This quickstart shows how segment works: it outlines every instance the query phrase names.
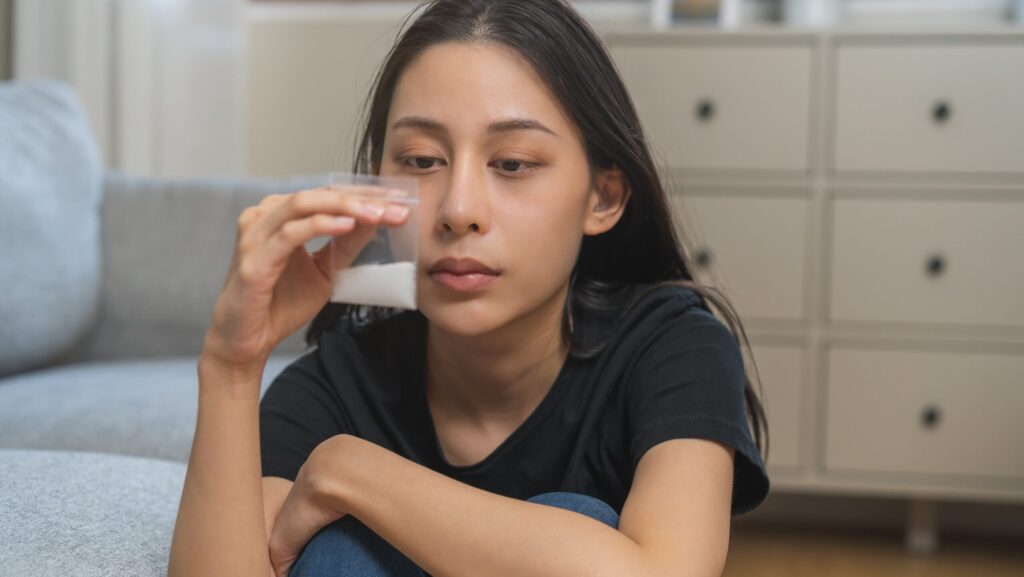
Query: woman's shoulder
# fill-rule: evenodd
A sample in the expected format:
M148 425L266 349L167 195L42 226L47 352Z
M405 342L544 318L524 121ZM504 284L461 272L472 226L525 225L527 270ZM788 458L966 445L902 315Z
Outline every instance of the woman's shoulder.
M645 331L657 332L671 325L705 326L725 325L713 314L705 297L693 287L678 281L662 281L664 282L635 284L631 287L629 296L616 322L624 329L635 329L642 326Z
M698 307L708 310L706 300L688 280L671 280L651 283L641 283L633 285L633 297L635 302L647 302L659 305L670 306L680 310Z
M589 299L588 306L578 308L578 339L584 350L595 348L604 351L604 355L624 355L631 356L660 342L671 341L682 343L711 336L717 340L732 333L710 310L706 299L685 281L663 281L625 285L603 294L600 299Z
M709 305L709 297L686 281L669 281L636 285L633 290L628 308L620 317L616 329L624 340L632 341L635 345L646 350L653 346L674 349L700 343L704 346L712 345L726 349L731 353L738 352L738 342L731 328L713 312Z

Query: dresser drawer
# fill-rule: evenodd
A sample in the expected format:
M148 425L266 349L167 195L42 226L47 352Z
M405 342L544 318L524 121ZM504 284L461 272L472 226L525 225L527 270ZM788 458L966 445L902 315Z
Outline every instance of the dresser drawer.
M803 317L805 254L805 232L807 220L808 201L798 198L778 198L672 195L673 208L678 229L690 252L693 273L701 283L716 285L725 292L743 319L754 317L766 319L798 320Z
M834 200L830 317L834 321L857 321L1017 326L1024 326L1024 307L1020 301L1024 291L1024 258L1019 254L1024 243L1024 202L861 199Z
M652 143L657 161L665 160L670 167L702 169L737 169L806 171L808 166L811 48L796 46L634 46L612 45L611 51L634 101L646 133Z
M1020 448L1024 435L1024 420L1020 415L1024 402L1024 355L954 352L884 351L848 350L836 348L829 352L827 378L827 443L826 466L829 470L872 471L1024 478L1024 452Z
M768 459L768 465L772 467L796 467L800 465L799 448L801 417L800 399L801 395L802 350L798 347L758 343L752 343L753 355L760 375L763 395L761 399L766 415L769 431L770 443ZM756 388L753 372L748 368L752 385Z
M851 45L839 47L837 59L835 168L839 171L872 171L940 173L961 172L1024 173L1024 42L1019 39L973 44L882 46Z

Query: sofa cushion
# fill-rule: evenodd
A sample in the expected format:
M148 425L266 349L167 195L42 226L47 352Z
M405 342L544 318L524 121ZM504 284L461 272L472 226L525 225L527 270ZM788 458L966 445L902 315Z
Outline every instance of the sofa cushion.
M102 221L103 286L99 319L94 330L62 362L150 357L172 357L199 353L234 252L239 214L269 194L291 192L327 184L327 176L312 175L278 179L221 177L187 178L142 177L107 171L103 196ZM305 326L278 345L278 350L302 351Z
M171 541L186 470L186 464L160 460L97 453L0 449L0 544L0 574L26 577L64 575L79 577L107 577L117 575L140 577L164 577L166 573Z
M100 209L102 193L102 164L84 112L75 94L65 85L47 79L0 83L0 246L4 247L0 267L4 298L0 302L0 376L41 366L71 347L91 327L97 315L100 284Z
M84 363L40 370L0 380L0 448L25 448L106 452L187 462L194 434L198 405L197 359L193 357L148 360ZM263 374L261 396L273 379L298 355L274 354L269 360Z

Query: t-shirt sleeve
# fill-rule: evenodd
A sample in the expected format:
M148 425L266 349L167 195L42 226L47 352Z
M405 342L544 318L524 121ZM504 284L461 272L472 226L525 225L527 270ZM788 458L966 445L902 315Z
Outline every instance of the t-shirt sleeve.
M314 349L294 361L274 378L260 401L259 418L262 475L280 477L294 481L299 470L310 454L320 443L333 436L350 431L349 420L343 409L320 361L318 350Z
M725 324L705 309L694 305L686 308L668 306L656 323L656 332L640 355L630 378L628 410L632 433L630 448L634 469L646 450L664 441L677 438L703 438L717 441L735 449L732 514L737 515L754 509L768 494L769 482L762 459L751 434L744 403L745 371L739 345Z

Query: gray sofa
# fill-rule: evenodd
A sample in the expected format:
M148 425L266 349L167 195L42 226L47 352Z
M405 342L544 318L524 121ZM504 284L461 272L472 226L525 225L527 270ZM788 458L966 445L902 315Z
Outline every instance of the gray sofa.
M273 180L243 179L160 179L135 177L104 170L80 102L69 88L53 81L0 82L0 291L0 556L0 576L163 576L194 429L197 406L196 360L233 250L237 218L242 209L266 195L326 184L326 175ZM302 340L305 327L278 346L264 373L263 390L283 368L306 350Z

